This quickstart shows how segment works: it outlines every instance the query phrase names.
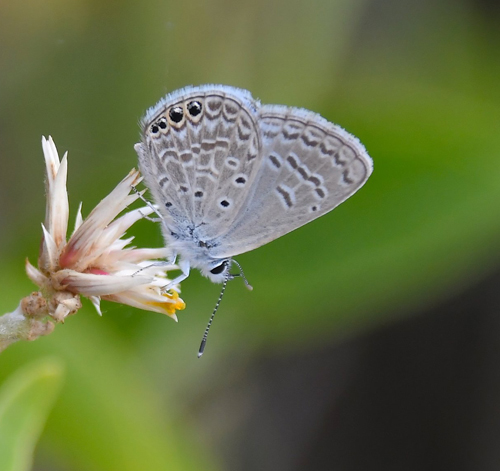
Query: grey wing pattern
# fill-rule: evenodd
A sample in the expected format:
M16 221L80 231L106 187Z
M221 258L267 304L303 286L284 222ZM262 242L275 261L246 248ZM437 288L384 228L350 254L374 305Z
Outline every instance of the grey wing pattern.
M143 142L136 146L142 173L170 229L188 233L196 228L201 239L212 239L227 232L246 198L250 181L254 179L258 169L258 157L261 144L255 117L256 104L248 92L230 87L217 87L203 86L174 92L149 111L143 122Z
M306 110L275 105L265 105L260 108L258 119L262 143L260 158L260 169L247 200L230 230L221 238L220 245L210 252L213 257L228 257L243 253L265 244L307 223L332 210L354 193L365 183L372 171L372 162L364 147L355 137L316 114Z

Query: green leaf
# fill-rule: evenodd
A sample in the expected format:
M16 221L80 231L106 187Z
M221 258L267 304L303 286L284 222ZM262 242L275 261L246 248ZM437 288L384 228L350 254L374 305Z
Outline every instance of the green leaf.
M60 362L53 358L48 358L29 364L9 377L0 389L0 470L5 471L24 471L30 469L33 461L33 454L35 445L41 433L50 410L60 390L63 368Z

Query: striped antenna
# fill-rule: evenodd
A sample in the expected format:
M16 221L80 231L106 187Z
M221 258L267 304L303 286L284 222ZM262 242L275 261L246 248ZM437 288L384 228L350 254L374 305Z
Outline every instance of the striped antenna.
M198 359L203 355L209 331L213 321L215 315L218 309L226 288L227 283L231 276L228 270L222 286L221 292L212 314L205 330L200 346L198 354Z

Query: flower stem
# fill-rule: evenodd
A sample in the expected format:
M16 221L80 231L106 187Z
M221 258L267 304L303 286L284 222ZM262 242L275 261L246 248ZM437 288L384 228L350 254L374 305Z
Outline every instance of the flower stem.
M0 316L0 351L2 351L10 345L20 340L34 340L41 336L49 334L53 331L55 324L47 317L48 313L46 303L40 292L33 292L32 294L22 299L17 308L12 312Z

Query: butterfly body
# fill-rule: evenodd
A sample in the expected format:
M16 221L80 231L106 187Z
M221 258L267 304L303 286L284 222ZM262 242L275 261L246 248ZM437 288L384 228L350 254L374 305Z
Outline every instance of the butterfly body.
M224 267L232 259L228 258L218 258L211 256L211 250L213 247L208 240L194 228L192 232L185 236L181 236L169 234L164 230L164 235L167 245L173 254L180 256L181 261L189 262L189 268L195 268L199 269L202 275L217 283L222 282L226 273L224 269L220 271L219 267Z
M361 143L353 136L315 113L302 109L277 105L262 105L244 90L222 85L204 85L182 89L169 94L149 110L141 121L142 141L136 145L141 171L162 216L164 238L174 255L179 255L183 275L174 281L184 279L192 266L216 283L227 278L233 257L263 245L328 212L349 197L363 185L372 171L372 162Z

